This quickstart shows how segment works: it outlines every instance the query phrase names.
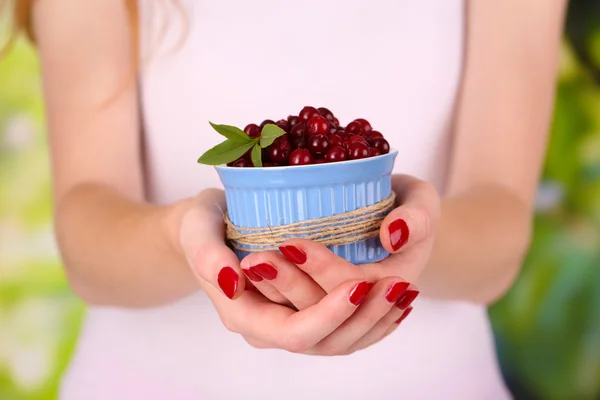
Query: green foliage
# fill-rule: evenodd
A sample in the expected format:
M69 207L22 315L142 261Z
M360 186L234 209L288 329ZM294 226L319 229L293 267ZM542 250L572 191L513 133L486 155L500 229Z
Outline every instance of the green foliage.
M571 49L565 46L551 139L549 144L542 187L553 188L559 195L554 204L538 211L535 221L534 239L522 273L508 295L490 310L501 351L500 355L505 369L510 371L510 376L538 398L551 400L574 399L598 399L600 393L600 88L588 69L574 67Z
M236 127L228 125L220 125L209 122L212 127L221 135L228 139L207 151L198 159L198 163L210 165L220 165L229 163L236 160L252 148L251 155L252 162L255 167L262 167L262 154L261 149L270 146L275 139L285 134L284 130L274 124L266 124L262 129L260 138L252 138L247 135L240 129Z
M544 172L543 193L558 194L556 200L540 208L535 219L534 239L522 273L508 295L490 309L502 364L511 385L536 399L552 400L573 399L599 399L600 392L600 3L583 0L572 0L567 30L568 40L564 47L554 122ZM38 400L55 398L59 380L72 353L83 313L83 306L70 292L58 261L52 238L49 163L45 138L38 66L32 49L21 41L0 64L0 400ZM40 367L38 371L25 371L21 368L23 357L32 357ZM241 137L237 128L224 127L221 133L230 140ZM263 132L262 148L273 142L276 132Z
M25 43L19 42L9 56L0 61L0 399L15 400L41 400L56 398L58 383L72 353L84 307L70 292L58 261L52 235L51 218L52 210L48 152L42 128L44 124L38 65L33 50Z

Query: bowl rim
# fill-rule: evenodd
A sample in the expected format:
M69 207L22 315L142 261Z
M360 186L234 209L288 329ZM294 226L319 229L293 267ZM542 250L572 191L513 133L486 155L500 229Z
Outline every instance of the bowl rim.
M263 167L252 167L242 168L224 165L213 166L217 169L246 171L248 170L271 171L282 171L291 169L295 170L317 168L322 168L328 165L336 166L363 163L365 163L388 157L392 155L397 156L398 150L393 148L387 153L382 155L354 160L346 160L341 162L327 163L289 166Z

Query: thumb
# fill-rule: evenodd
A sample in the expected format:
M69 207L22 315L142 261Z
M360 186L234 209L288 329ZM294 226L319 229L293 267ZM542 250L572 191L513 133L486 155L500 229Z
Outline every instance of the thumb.
M400 202L400 206L391 211L384 220L380 229L380 237L382 245L389 253L397 253L405 250L433 236L434 230L440 215L440 199L436 190L430 183L405 175L395 175L392 182L393 190L397 195Z
M225 196L222 190L210 189L202 192L194 199L194 203L182 218L179 237L181 246L188 262L199 281L206 281L217 288L230 299L236 299L244 292L245 280L236 255L225 243L225 229L223 214L226 208Z

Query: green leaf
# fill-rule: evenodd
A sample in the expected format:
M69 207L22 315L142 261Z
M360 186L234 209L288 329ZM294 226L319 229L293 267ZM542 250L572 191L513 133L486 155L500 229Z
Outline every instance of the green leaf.
M274 124L266 124L263 128L261 132L260 145L263 149L269 146L274 142L274 140L286 133L283 129Z
M249 150L258 142L258 139L253 139L249 142L244 143L237 141L227 140L215 146L206 152L198 159L198 163L209 165L219 165L228 163L236 160Z
M259 144L255 144L252 150L251 154L251 158L254 166L257 167L261 167L263 166L262 161L262 150Z
M247 135L240 129L234 126L226 125L213 124L213 123L209 121L209 124L220 134L230 140L239 142L248 143L254 140Z

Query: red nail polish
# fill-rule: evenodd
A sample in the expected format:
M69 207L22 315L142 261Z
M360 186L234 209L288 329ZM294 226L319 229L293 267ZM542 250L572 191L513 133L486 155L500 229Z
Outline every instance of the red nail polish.
M242 270L247 277L252 281L256 282L260 282L264 279L262 277L255 272L250 269L242 269Z
M251 268L252 271L257 274L261 277L268 280L272 280L276 278L278 274L278 270L273 266L270 264L266 263L262 263L252 267Z
M219 286L223 292L228 298L232 299L234 296L238 286L239 277L235 270L228 266L221 269L218 275L217 281Z
M362 282L353 287L353 288L350 292L349 297L349 301L353 304L357 306L366 298L372 287L368 282Z
M397 301L396 306L402 310L403 310L407 309L416 297L418 296L419 292L418 290L406 290L399 300Z
M409 238L409 229L407 223L402 219L397 219L390 224L388 228L390 237L390 243L393 251L397 251L407 243Z
M396 321L396 324L399 324L412 312L413 308L414 307L408 307L405 311L403 315Z
M389 288L385 295L386 300L391 303L396 303L404 293L409 286L410 284L407 282L396 282Z
M296 264L304 264L307 260L306 253L294 246L282 246L278 248L284 256L290 261Z

